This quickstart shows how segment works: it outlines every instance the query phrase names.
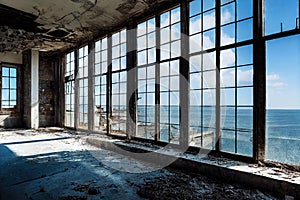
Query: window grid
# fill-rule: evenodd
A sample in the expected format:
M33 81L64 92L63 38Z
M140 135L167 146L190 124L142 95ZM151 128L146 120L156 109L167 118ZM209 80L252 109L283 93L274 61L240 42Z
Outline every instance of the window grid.
M216 81L216 44L215 40L216 24L215 18L216 14L215 1L205 0L195 0L195 1L190 2L189 24L190 58L190 121L189 141L191 146L202 147L208 149L214 149L215 147L214 141L215 125Z
M9 109L14 108L17 104L17 69L14 67L10 67L4 66L6 67L2 67L2 100L1 98L2 104L2 108L5 109Z
M138 106L137 108L138 116L137 123L138 121L137 137L147 138L150 139L154 139L155 133L155 74L156 50L156 32L155 25L156 27L156 22L155 18L151 18L146 21L141 23L137 25L138 30L137 45L138 66L137 71L138 93Z
M138 66L147 65L151 63L155 63L156 61L156 39L155 18L152 18L138 25L138 29L137 46Z
M179 109L179 59L174 61L170 61L164 62L160 64L160 101L161 99L160 106L160 140L173 143L179 143L180 118Z
M94 96L95 106L94 110L95 116L94 114L95 125L94 129L100 131L101 131L105 130L107 121L106 118L106 103L107 91L106 93L107 85L107 38L103 38L95 43L95 56L94 77Z
M205 1L201 0L198 0L190 2L190 8L189 27L190 49L190 53L206 51L211 49L215 49L215 31L216 27L215 20L215 3L211 1L210 5L205 6ZM210 9L205 9L205 7L207 7ZM194 8L191 7L193 6Z
M112 99L112 103L111 124L110 123L111 129L111 134L126 134L126 113L127 109L126 105L127 83L127 74L126 70L127 66L126 61L126 55L127 51L126 46L126 29L124 29L112 35L112 88L111 95Z
M83 129L88 129L88 45L85 46L79 49L79 55L78 59L79 63L78 65L79 72L78 73L79 79L78 77L79 83L79 127Z
M179 57L181 53L181 42L180 44L181 38L181 34L180 9L179 7L165 12L160 15L160 50L161 54L160 55L160 59L161 61L165 61L170 59Z
M114 72L127 69L126 68L126 55L127 51L126 46L126 29L124 29L112 35L112 72Z
M181 54L181 18L180 7L177 7L160 14L160 34L160 47L159 76L159 82L160 86L158 95L160 95L159 124L159 140L166 142L179 144L180 123L179 102L179 57Z
M190 145L203 147L209 149L214 149L213 137L216 128L215 125L216 85L216 66L215 62L216 56L216 52L210 52L210 53L195 55L190 57L190 122Z
M75 96L74 92L75 86L75 80L74 82L75 76L75 53L73 52L66 54L66 60L65 79L65 126L70 127L74 127L74 117L75 107L74 102Z
M228 50L221 51L220 81L221 81L220 89L221 101L221 123L221 136L222 140L221 145L221 151L236 153L248 156L252 155L253 120L253 99L244 100L242 96L252 96L253 92L253 66L252 45L248 45L244 46L241 46L230 49L234 56L234 62L227 64L221 61L224 56L224 52L228 52ZM241 121L240 118L247 115L249 119Z
M246 1L240 0L233 0L235 1L225 2L225 3L221 5L221 46L224 46L241 42L253 39L253 16L252 11L248 13L245 15L241 15L241 10L244 2ZM228 13L232 13L231 12L235 13L232 16L228 17ZM252 0L247 1L252 3Z
M126 128L126 97L127 91L126 93L127 85L127 78L126 71L122 71L124 72L116 72L112 74L112 117L111 126L112 134L115 133L125 134Z

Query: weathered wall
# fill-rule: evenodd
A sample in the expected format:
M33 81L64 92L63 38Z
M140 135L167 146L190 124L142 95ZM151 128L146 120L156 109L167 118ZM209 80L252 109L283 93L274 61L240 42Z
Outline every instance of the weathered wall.
M39 80L39 119L40 127L53 126L55 125L55 115L54 117L55 111L54 107L55 105L55 91L54 72L54 68L52 64L52 58L46 56L40 55Z
M25 127L30 127L31 125L31 51L29 50L23 52L23 94L22 93L23 99L23 108L23 122Z
M17 64L22 64L22 54L14 53L7 52L5 53L0 53L0 63L3 62Z

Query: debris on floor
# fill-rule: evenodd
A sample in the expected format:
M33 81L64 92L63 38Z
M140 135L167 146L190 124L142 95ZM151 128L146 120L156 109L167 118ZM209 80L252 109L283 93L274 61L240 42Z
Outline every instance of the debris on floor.
M150 171L146 173L132 173L116 169L121 163L129 168L142 170L152 165L116 153L111 151L100 149L89 145L85 142L83 133L78 132L55 130L24 130L20 129L12 130L0 130L0 200L13 199L21 200L26 199L42 200L47 199L72 200L115 199L113 200L140 199L233 199L277 199L257 190L252 190L236 185L231 185L213 180L200 175L185 173L164 168L154 171Z
M240 186L227 184L201 176L194 174L188 174L177 171L173 174L163 178L161 177L151 179L145 181L145 183L140 186L137 192L141 197L154 200L169 199L179 200L186 199L197 199L216 200L214 199L230 200L251 199L266 200L277 199L269 195L263 193L257 190L246 189Z

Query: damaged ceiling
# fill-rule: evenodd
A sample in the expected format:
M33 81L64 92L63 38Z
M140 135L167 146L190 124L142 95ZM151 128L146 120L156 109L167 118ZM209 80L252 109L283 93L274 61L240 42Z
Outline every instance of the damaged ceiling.
M151 9L163 0L68 0L64 1L30 0L0 0L0 52L18 52L30 48L42 51L50 51L65 50L72 47L89 40L102 33L110 30L114 27L123 23L134 16L138 16Z

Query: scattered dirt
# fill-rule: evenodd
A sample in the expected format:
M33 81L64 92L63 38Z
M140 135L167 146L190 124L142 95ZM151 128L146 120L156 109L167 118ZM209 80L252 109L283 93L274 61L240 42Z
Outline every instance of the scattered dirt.
M277 199L272 197L257 190L253 190L247 189L237 185L231 185L212 180L198 175L192 175L185 174L181 172L176 172L175 174L164 177L154 178L150 180L145 180L145 183L138 188L137 194L144 198L157 200L160 199L172 199L176 200L189 199L204 199L213 200L217 199L228 200L253 199L265 200L268 199Z
M87 198L88 197L74 196L63 196L65 197L60 197L59 200L86 200Z

